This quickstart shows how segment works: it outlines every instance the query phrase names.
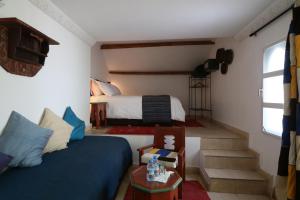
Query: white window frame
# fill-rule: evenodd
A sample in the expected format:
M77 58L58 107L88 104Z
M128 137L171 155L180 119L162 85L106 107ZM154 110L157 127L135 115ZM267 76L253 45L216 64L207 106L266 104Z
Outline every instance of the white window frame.
M264 47L263 53L262 78L262 89L259 90L259 95L261 98L261 117L261 122L262 132L265 134L280 138L283 137L276 134L266 130L264 127L264 124L263 119L264 113L263 109L265 108L282 109L283 111L284 107L284 103L264 103L263 94L263 83L265 78L269 78L273 77L284 76L284 69L275 71L269 72L264 73L264 65L265 53L267 49L278 44L282 42L285 42L286 40L287 39L283 38L271 44L265 48ZM284 87L283 83L282 82L282 87Z

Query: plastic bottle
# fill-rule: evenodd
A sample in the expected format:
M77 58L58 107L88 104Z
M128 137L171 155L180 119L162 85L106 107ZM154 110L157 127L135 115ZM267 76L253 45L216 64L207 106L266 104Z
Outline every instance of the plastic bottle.
M154 156L153 158L154 172L154 176L157 177L160 175L160 167L158 161L157 156Z
M154 162L153 158L149 160L147 166L147 181L153 181L155 176L155 173Z

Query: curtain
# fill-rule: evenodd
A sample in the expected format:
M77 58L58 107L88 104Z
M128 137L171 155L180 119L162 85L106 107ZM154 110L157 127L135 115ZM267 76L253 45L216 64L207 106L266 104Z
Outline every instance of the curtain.
M280 199L296 200L300 200L300 97L299 99L300 85L300 9L299 4L300 0L296 0L295 7L293 10L293 18L291 22L287 39L284 72L284 105L283 128L281 151L279 158L277 182L276 187L285 187L284 194L278 195Z

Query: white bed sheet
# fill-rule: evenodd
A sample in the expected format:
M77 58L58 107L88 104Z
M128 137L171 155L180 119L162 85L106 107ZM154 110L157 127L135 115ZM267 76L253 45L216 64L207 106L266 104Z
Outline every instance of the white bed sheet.
M99 96L91 96L90 101L91 102L108 102L107 111L107 118L118 119L142 119L142 96L122 96L124 95L116 96L110 96L103 95ZM175 97L171 96L171 116L172 120L183 121L185 121L185 112L179 99Z

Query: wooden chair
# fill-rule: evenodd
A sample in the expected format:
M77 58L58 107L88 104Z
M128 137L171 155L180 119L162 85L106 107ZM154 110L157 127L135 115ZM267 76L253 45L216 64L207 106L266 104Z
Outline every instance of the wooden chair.
M175 137L174 142L175 140L175 145L174 143L175 148L173 151L177 152L178 158L178 163L176 169L180 176L185 180L185 128L183 127L157 127L155 132L153 144L142 147L138 149L139 155L139 164L142 165L147 163L142 163L142 157L145 153L148 150L152 148L163 149L164 149L164 144L165 144L164 140L166 135L172 135ZM179 188L179 196L181 199L182 195L182 183Z

